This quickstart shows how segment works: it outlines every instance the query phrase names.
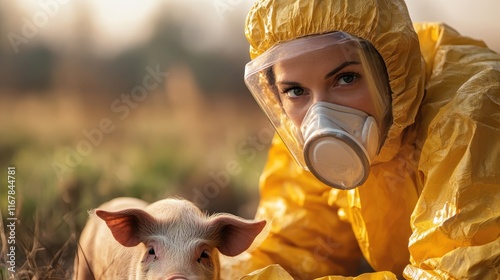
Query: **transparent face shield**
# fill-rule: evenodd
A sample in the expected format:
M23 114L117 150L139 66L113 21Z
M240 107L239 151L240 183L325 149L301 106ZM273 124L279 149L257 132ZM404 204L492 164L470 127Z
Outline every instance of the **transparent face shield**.
M362 184L367 178L370 165L383 143L389 126L392 120L390 89L384 63L375 49L367 42L343 32L335 32L305 37L278 44L247 64L245 68L245 82L255 99L262 108L298 164L305 169L310 171L320 180L326 184L339 189L352 189Z

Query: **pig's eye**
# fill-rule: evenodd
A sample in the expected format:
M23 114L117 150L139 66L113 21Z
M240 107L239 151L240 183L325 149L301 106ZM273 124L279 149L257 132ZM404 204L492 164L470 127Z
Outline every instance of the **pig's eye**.
M200 260L201 258L205 258L209 259L210 257L210 252L209 254L208 250L204 250L201 254L200 256Z
M150 248L149 245L142 261L142 263L147 262L149 262L157 260L158 256L157 257L156 252L154 248L154 247L151 246Z
M205 266L212 267L213 265L211 261L211 256L209 251L207 250L203 250L198 259L197 258L198 263L199 263Z

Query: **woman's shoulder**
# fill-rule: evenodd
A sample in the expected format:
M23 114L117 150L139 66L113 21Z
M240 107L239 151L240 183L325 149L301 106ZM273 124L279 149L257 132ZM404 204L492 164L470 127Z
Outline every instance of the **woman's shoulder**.
M452 27L442 22L423 22L421 23L414 23L414 27L419 39L419 43L422 55L426 62L426 66L427 81L433 73L434 75L435 67L441 65L447 61L443 59L450 59L455 60L458 58L466 58L460 63L473 63L480 62L492 65L496 65L494 68L500 67L500 55L489 49L485 43L481 40L475 39L461 34Z
M422 54L426 61L426 80L425 84L426 92L422 105L422 109L425 113L423 117L424 124L438 116L438 111L450 121L450 113L457 115L468 115L467 118L482 115L485 108L481 103L491 101L491 97L500 95L500 55L489 49L483 42L461 35L452 28L442 23L421 23L414 25L419 37Z

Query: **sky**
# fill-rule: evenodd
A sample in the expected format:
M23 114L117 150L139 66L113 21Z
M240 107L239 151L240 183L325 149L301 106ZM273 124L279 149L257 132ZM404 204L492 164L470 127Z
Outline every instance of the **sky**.
M24 25L26 20L33 21L40 15L40 11L44 11L48 16L43 25L39 30L40 36L55 47L70 44L72 35L83 30L76 29L75 24L78 18L78 11L86 8L91 16L88 20L92 33L92 39L90 44L99 52L106 54L112 54L123 50L146 41L151 35L153 20L158 14L158 10L166 5L177 4L176 11L170 15L186 19L186 40L195 40L192 45L201 48L219 47L230 42L228 35L231 25L241 25L241 33L246 14L254 1L234 0L86 0L86 6L77 0L19 0L10 5L16 5L22 16L10 20ZM453 27L462 34L475 38L482 39L493 49L500 53L500 36L498 31L500 27L497 14L500 9L500 0L438 0L406 0L410 14L414 21L439 21L444 22Z
M78 10L86 9L91 18L86 19L93 38L90 43L98 52L105 54L112 54L142 43L148 40L152 34L152 27L156 18L163 16L171 16L184 20L183 26L186 40L193 40L193 47L217 47L223 44L228 44L228 29L234 30L235 24L241 26L241 33L243 37L243 25L245 16L253 1L237 0L95 0L88 0L84 2L77 0L20 0L8 4L17 8L19 15L12 16L10 20L13 26L22 27L26 21L35 22L40 13L48 14L48 18L39 31L37 35L48 44L56 47L71 44L71 40L76 32L83 32L75 26L82 23ZM162 11L169 14L162 15Z

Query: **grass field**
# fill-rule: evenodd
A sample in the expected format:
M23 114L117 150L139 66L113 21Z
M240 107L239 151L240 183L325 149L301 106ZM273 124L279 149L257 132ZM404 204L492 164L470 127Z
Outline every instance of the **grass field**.
M87 219L87 211L114 197L123 196L138 197L150 202L172 195L181 196L194 201L206 212L229 212L246 217L253 217L258 197L258 178L264 163L272 131L264 116L254 103L233 98L208 98L188 81L189 77L181 72L172 74L166 86L148 94L146 99L129 108L129 113L112 111L110 104L117 99L88 100L80 94L60 91L19 96L3 95L0 104L0 187L3 228L1 236L1 279L8 279L10 240L15 239L15 276L19 279L68 279L71 275L74 255L79 234ZM9 167L15 167L14 183L10 186L8 174ZM12 222L7 218L16 218L15 229L6 227ZM8 207L9 185L14 202Z

